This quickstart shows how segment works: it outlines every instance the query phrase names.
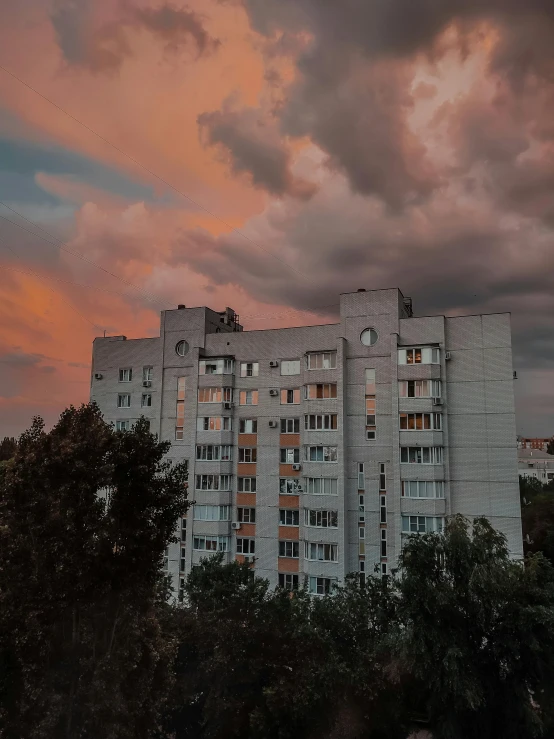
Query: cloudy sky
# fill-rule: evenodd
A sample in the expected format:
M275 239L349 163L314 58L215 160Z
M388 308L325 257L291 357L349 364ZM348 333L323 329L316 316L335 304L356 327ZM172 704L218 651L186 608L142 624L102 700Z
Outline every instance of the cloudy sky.
M554 3L550 0L172 0L0 0L0 435L20 433L38 412L50 424L65 406L88 399L91 340L104 331L135 337L157 335L159 310L183 302L188 305L233 306L248 330L335 321L337 293L359 288L398 287L413 298L415 315L512 311L519 433L550 436L554 429Z

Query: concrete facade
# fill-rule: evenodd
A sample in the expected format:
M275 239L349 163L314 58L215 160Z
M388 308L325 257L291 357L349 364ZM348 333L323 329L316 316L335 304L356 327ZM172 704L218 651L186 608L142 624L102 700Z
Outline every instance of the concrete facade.
M352 571L387 573L395 564L406 532L441 529L444 517L459 512L470 517L484 515L506 535L514 558L522 555L510 324L509 314L454 317L412 317L411 303L396 288L341 294L339 324L244 332L232 310L218 313L207 308L183 308L162 312L160 338L128 340L123 337L98 338L94 341L91 394L109 422L133 422L142 414L150 420L151 430L172 443L171 459L189 462L189 498L195 502L188 513L182 538L168 553L168 568L178 589L180 578L214 548L225 549L227 558L242 558L241 548L254 558L255 571L273 584L301 585L307 576L310 590L320 593ZM205 430L197 418L230 418L231 429ZM256 492L245 490L241 481L255 477ZM118 395L130 395L130 407L118 407ZM247 425L240 434L242 420L256 420L256 433ZM142 394L151 394L151 405L141 407ZM213 485L213 477L219 476L220 489L199 489ZM184 401L178 399L179 377L184 388ZM203 362L221 359L206 371ZM290 399L299 402L283 403L286 389ZM223 459L195 459L219 454ZM241 363L255 364L241 372ZM225 520L197 520L222 516Z

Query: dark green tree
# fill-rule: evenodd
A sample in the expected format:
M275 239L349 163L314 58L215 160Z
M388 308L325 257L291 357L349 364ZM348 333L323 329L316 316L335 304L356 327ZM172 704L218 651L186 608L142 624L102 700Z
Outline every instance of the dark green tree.
M46 434L42 420L36 418L30 430L21 436L15 456L0 476L0 729L1 739L99 739L139 739L151 736L170 684L174 646L166 613L162 562L164 550L172 538L178 516L186 510L186 465L172 466L164 460L170 443L159 443L141 419L131 432L117 432L103 420L96 405L92 404L66 410L53 430Z
M547 445L547 453L553 455L554 455L554 437L552 437L549 441Z
M15 438L11 437L4 437L0 442L0 462L7 461L13 458L15 455L17 447L17 442Z
M541 554L529 557L525 564L510 560L504 536L493 529L485 518L476 519L470 529L467 521L458 515L449 522L444 535L433 534L411 537L400 556L398 587L400 595L398 611L399 629L396 638L396 648L403 670L411 674L414 680L413 692L418 708L426 717L434 739L492 739L498 737L505 739L541 737L550 703L547 695L553 682L554 660L554 570Z

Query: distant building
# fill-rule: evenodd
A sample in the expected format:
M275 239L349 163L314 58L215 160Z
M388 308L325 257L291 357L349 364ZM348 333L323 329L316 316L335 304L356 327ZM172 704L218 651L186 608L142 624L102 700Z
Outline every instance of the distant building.
M352 571L387 574L395 566L404 541L409 534L442 530L446 515L487 516L494 527L505 533L513 557L522 556L521 516L519 498L510 324L509 314L413 317L411 300L395 289L350 292L340 296L340 321L333 324L245 332L231 308L219 313L205 307L172 309L162 312L160 337L128 340L124 336L99 338L94 340L91 394L107 420L123 431L144 414L161 440L171 440L171 460L188 459L191 509L178 524L180 541L167 552L167 568L177 588L200 559L220 550L227 560L251 561L257 573L275 585L295 589L306 580L311 593L322 594Z
M523 477L532 477L537 479L544 484L554 480L554 456L547 453L541 450L524 448L518 450L518 465L519 475Z
M518 437L517 445L518 449L527 449L540 450L547 453L548 444L553 441L554 437L548 438L534 438Z

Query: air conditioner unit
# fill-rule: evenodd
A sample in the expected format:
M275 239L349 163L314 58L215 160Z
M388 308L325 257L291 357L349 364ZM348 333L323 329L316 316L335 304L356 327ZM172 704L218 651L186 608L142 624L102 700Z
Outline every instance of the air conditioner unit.
M230 402L223 402L223 409L226 410L231 410L232 408L232 403Z
M144 380L146 381L143 381L143 387L150 388L152 384L152 382L148 380Z
M302 468L301 464L292 464L292 470L295 471L300 471Z
M239 530L241 527L241 523L239 522L232 522L231 524L231 528L234 530Z
M104 376L100 373L95 373L94 378L97 380L101 380L103 377Z
M451 352L450 351L446 351L445 354L445 360L451 360L452 356Z
M276 420L270 420L269 423L269 427L272 428L277 428L278 424Z
M278 396L279 393L277 389L270 389L269 391L269 395L272 396Z
M271 360L269 363L269 366L272 367L277 367L279 366L279 362L275 360Z
M443 401L442 402L442 398L438 397L434 397L433 400L433 405L442 405Z

